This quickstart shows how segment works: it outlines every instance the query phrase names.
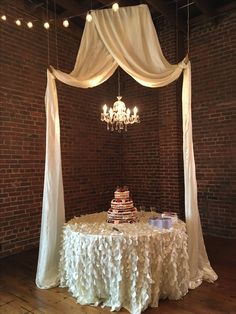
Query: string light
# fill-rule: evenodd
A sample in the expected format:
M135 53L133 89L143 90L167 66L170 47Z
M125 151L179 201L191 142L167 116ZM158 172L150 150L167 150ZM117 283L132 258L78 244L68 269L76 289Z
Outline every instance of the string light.
M92 15L89 13L91 12L87 13L86 18L87 21L90 22L92 21Z
M84 16L85 14L86 13L81 13L81 14L73 16L70 16L65 19L62 21L62 25L66 28L68 28L70 25L69 20L74 17L80 16ZM112 5L112 9L115 13L116 12L119 10L119 4L116 2L112 4L106 4L100 7L99 9L102 9L108 7ZM20 17L15 20L15 24L18 26L21 26L23 21L26 22L24 18L22 17ZM94 19L93 18L91 14L91 9L88 13L87 11L86 19L89 23L90 22ZM34 24L30 21L29 20L26 24L29 29L33 28ZM50 26L49 22L45 22L43 25L43 26L45 29L49 29L50 27ZM2 21L6 21L7 20L7 16L4 14L2 14L0 18ZM37 22L40 20L36 18L36 19L33 20ZM57 20L51 20L55 22Z
M112 10L115 12L117 12L119 9L119 4L118 3L114 3L112 6Z
M69 28L69 21L68 20L64 20L63 22L63 26L67 28L68 26Z
M47 22L44 23L44 28L47 29L51 28L50 27L50 24Z
M21 26L21 22L18 18L15 22L17 26Z
M27 27L31 29L33 27L33 23L30 21L27 23Z

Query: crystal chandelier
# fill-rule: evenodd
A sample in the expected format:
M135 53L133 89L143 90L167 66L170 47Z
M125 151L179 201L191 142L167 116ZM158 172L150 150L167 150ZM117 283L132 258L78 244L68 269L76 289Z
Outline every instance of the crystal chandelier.
M107 123L107 130L112 130L110 131L118 130L116 131L120 132L123 130L127 131L127 125L130 124L139 123L140 121L139 116L137 113L138 110L136 106L133 109L133 114L131 114L131 112L129 108L126 109L126 105L122 100L121 102L122 96L120 96L120 80L119 67L118 69L118 92L117 101L114 102L113 107L114 108L109 108L109 111L106 103L103 107L103 111L101 114L101 121L103 121Z

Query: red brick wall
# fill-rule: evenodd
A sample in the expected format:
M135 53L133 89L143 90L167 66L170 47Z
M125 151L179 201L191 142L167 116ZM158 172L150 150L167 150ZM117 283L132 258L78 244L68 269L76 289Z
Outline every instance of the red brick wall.
M198 185L199 206L201 214L204 231L211 234L227 237L236 237L236 90L235 86L236 74L236 11L232 11L222 16L215 21L201 25L197 21L192 25L192 29L190 47L190 53L192 64L192 68L193 104L192 108L193 122L193 134L195 154Z
M5 23L0 21L0 67L0 116L1 173L0 180L0 232L1 256L12 254L38 245L39 232L40 228L45 154L45 113L44 96L46 84L47 52L47 37L46 32L38 22L31 31L23 26L19 28L14 25L14 20L20 13L8 7L6 13L9 20ZM71 87L58 83L59 106L61 123L61 142L66 215L67 219L85 212L107 210L115 187L120 180L121 174L121 135L107 132L106 127L100 120L100 111L104 102L110 103L113 99L112 86L109 81L96 88L84 90ZM78 40L70 35L67 30L58 29L59 67L68 72L72 70L75 60L79 44ZM55 43L54 32L50 30L50 39L51 64L56 64Z
M190 56L192 67L192 94L193 138L198 186L198 194L199 208L204 232L212 235L235 238L236 234L236 96L235 80L236 76L236 12L233 11L222 16L216 21L206 23L206 20L195 19L191 23ZM174 83L157 91L141 87L126 76L127 89L126 93L129 98L128 104L136 103L140 108L141 125L133 126L124 137L123 149L124 161L124 182L129 185L133 193L135 204L149 207L153 205L162 210L170 209L183 213L184 205L183 180L181 104L176 98L176 84ZM161 18L157 23L160 42L164 53L170 62L175 63L175 47L176 39L174 30L165 19Z
M136 206L145 206L146 208L155 207L159 210L171 210L179 212L184 211L183 198L183 180L181 127L181 103L176 104L176 91L177 87L175 82L165 87L153 89L141 86L126 75L126 86L125 93L128 104L137 104L140 114L141 123L130 127L129 131L124 136L123 151L124 173L124 181L131 189ZM176 47L175 32L165 19L161 18L157 24L160 43L163 48L163 52L167 59L172 63L176 63Z
M125 82L123 90L121 93L126 104L130 109L137 105L138 108L141 122L128 127L128 132L123 134L123 183L128 186L132 195L136 207L145 206L159 206L160 202L160 191L158 187L160 180L159 142L158 125L158 89L151 89L141 86L131 78L125 75Z

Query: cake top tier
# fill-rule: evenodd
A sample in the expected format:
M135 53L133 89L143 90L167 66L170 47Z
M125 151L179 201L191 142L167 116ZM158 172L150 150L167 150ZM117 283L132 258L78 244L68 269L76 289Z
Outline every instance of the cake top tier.
M122 186L124 187L118 186L116 188L116 192L122 192L129 191L127 186Z
M115 199L126 200L124 199L129 199L129 191L127 186L123 186L125 187L117 187L115 193L114 191L114 195Z

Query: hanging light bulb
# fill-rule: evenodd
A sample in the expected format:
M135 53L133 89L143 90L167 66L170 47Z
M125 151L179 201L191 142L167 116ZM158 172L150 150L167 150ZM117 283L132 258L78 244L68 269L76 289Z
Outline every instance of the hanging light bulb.
M114 3L112 6L112 10L115 12L117 12L119 9L119 4L118 3Z
M30 20L27 24L28 29L29 28L32 28L33 26L33 24Z
M21 22L18 18L15 22L17 26L21 26Z
M92 16L89 11L86 16L86 20L89 22L93 21L92 20Z
M3 21L6 21L6 15L2 15L1 18Z
M51 28L50 27L50 24L47 22L44 23L44 28L47 29Z
M63 22L63 26L67 28L68 26L69 28L69 21L68 20L64 20Z

